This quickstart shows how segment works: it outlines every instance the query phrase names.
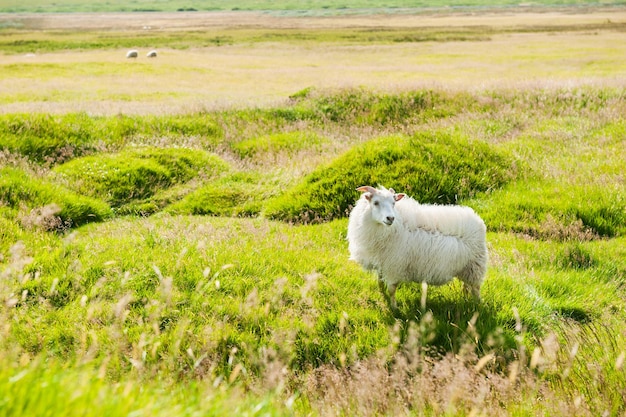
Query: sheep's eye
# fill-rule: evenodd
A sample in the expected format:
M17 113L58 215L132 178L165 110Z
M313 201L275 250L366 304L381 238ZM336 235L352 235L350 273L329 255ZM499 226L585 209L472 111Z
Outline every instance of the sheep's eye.
M373 204L376 206L380 205L379 204L378 200L377 202L376 200Z

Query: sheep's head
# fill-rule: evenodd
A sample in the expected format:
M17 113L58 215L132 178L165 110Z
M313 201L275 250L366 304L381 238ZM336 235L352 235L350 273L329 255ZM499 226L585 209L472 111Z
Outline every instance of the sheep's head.
M401 193L397 194L392 188L388 189L381 187L377 189L370 186L361 186L356 190L364 193L363 195L370 205L372 219L380 223L387 225L392 225L396 217L395 202L403 198L406 195Z

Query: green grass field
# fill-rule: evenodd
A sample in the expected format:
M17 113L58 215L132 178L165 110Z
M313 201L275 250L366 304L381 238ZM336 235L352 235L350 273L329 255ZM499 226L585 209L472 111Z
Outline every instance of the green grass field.
M286 37L266 38L293 20L273 17L256 29L232 27L232 45L196 44L197 27L175 29L157 61L114 59L129 46L91 41L105 32L101 26L81 39L78 28L48 30L42 22L29 28L5 25L0 47L0 297L0 416L33 415L101 416L300 415L419 416L623 416L626 411L626 118L623 12L614 13L608 26L597 13L550 15L554 25L500 12L470 19L454 13L433 17L440 26L400 18L366 36L375 17L343 18L286 30ZM347 214L363 184L391 186L426 203L470 205L487 223L490 260L481 303L466 297L459 282L441 288L407 284L398 290L399 312L391 312L373 276L347 260ZM428 39L389 40L392 33L420 33L424 24ZM38 45L34 57L14 45L27 35ZM110 26L109 37L131 41L135 32ZM144 92L121 97L123 90L141 80ZM327 69L339 62L352 83ZM426 83L402 74L430 72ZM453 28L471 36L462 40L449 36ZM409 66L414 55L427 67ZM32 15L19 20L33 25Z
M462 7L504 7L537 6L541 7L576 6L587 7L591 5L623 5L624 1L616 0L610 0L599 2L594 2L570 0L545 0L524 4L511 0L501 0L497 2L482 0L459 0L443 2L439 0L424 1L393 0L382 2L378 0L369 0L317 1L309 0L305 1L287 0L276 1L266 0L239 0L235 2L229 2L222 0L172 0L168 1L148 0L134 0L130 1L114 0L103 2L90 2L82 0L57 0L53 2L41 0L32 0L27 3L14 0L3 0L0 4L0 12L43 13L76 12L144 12L203 11L256 11L261 10L291 12L302 14L312 13L317 14L321 12L330 13L357 11L365 9L385 9L391 12L398 9L417 9Z

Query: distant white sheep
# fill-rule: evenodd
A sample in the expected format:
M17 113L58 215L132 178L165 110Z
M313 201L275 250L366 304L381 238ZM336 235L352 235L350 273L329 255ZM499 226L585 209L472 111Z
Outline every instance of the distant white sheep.
M420 282L436 285L446 284L456 277L464 283L464 289L480 300L480 288L485 276L488 258L486 242L486 227L481 218L470 207L447 205L423 205L401 193L397 194L391 189L364 186L356 189L363 193L350 213L347 238L349 242L350 259L356 261L367 270L374 270L378 273L379 285L384 295L386 285L392 309L397 309L395 295L398 284L406 282Z
M129 50L126 55L126 58L137 58L138 56L138 51L136 50Z
M153 58L157 57L157 52L156 50L152 50L148 52L146 56L149 58Z

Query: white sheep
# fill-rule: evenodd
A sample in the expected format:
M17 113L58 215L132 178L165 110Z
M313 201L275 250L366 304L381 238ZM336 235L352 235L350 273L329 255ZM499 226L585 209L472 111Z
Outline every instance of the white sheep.
M157 52L156 50L152 50L148 52L146 56L149 58L153 58L157 57Z
M391 189L364 186L356 189L363 193L350 213L347 238L349 242L350 259L356 261L367 270L374 270L378 273L379 285L384 295L387 287L391 308L397 309L395 297L397 286L404 282L419 282L436 285L446 284L456 277L464 283L464 289L480 300L480 288L486 272L488 258L486 242L486 227L481 218L470 207L447 205L423 205L401 193L397 194Z
M126 55L126 58L137 58L138 56L138 51L136 50L129 50Z

